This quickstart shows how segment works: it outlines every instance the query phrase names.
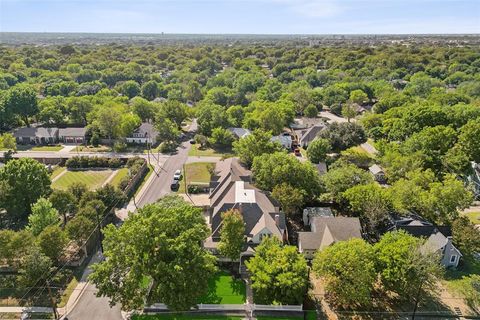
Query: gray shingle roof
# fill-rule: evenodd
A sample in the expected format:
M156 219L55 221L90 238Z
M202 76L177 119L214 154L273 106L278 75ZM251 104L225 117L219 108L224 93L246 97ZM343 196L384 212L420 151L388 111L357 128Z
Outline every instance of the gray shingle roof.
M54 138L57 136L59 129L55 127L50 128L40 127L24 127L14 130L13 135L16 137L31 137L46 138L50 138L50 137Z
M301 245L302 250L320 250L336 242L348 240L352 238L361 238L361 227L359 219L354 217L337 217L313 216L311 224L312 228L312 232L299 232L299 242Z
M86 133L86 127L74 127L70 128L60 128L59 131L59 136L62 137L84 137Z

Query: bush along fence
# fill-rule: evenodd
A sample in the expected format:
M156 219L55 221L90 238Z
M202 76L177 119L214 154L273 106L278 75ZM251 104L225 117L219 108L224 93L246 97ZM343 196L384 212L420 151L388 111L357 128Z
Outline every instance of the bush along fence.
M124 161L118 158L96 157L81 156L77 156L71 158L66 161L65 165L68 169L72 170L79 169L104 168L111 168L113 169L121 167L124 163Z
M127 198L131 196L136 190L139 185L147 173L148 171L148 166L146 160L142 158L136 157L135 158L131 158L127 161L126 166L129 170L129 174L122 179L119 184L119 187L123 192Z

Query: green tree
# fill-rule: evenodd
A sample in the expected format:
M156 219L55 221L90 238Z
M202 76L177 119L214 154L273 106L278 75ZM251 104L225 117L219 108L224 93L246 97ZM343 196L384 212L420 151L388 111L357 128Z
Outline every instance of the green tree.
M304 115L309 118L313 118L317 117L318 113L318 110L316 106L312 104L309 104L304 110Z
M141 90L140 86L137 82L132 80L128 80L121 85L120 90L120 91L130 99L134 97L139 95Z
M122 137L127 137L131 136L135 129L137 129L141 124L141 119L138 115L129 113L121 115L121 121L119 125L120 126L119 131L119 135Z
M323 183L330 199L339 203L343 203L345 200L344 193L349 189L358 185L365 185L373 182L373 179L369 173L352 164L344 163L339 163L332 166L328 172L321 177Z
M58 211L53 207L51 202L44 198L40 198L32 207L32 214L29 215L28 220L28 230L32 232L32 234L36 236L40 234L45 228L51 225L57 224L59 220Z
M22 258L21 265L19 272L18 280L20 284L24 287L29 287L37 285L42 285L49 275L52 268L52 261L46 256L38 250L32 250L29 254Z
M32 250L36 249L35 246L34 236L27 230L15 231L7 229L2 229L4 230L0 230L0 246L3 250L0 250L0 260L12 267L17 268L24 257L29 254Z
M0 181L5 181L8 191L4 196L5 201L4 205L10 218L19 222L25 222L28 215L31 211L30 206L34 203L41 197L47 195L50 191L51 181L47 170L44 165L30 158L23 158L9 161L4 167L0 168Z
M25 84L18 84L8 90L4 98L4 107L7 111L20 117L24 122L29 127L29 118L37 114L39 110L38 108L37 93L35 89L31 85Z
M375 255L372 246L360 239L350 239L352 240L338 242L316 253L312 266L313 271L318 277L322 277L325 281L327 293L335 305L346 307L366 306L370 305L372 300L371 296L377 275L375 271Z
M139 97L134 97L130 102L132 110L133 113L140 117L143 123L144 122L151 120L153 120L155 116L156 107L153 103L148 101L143 98Z
M187 310L196 305L200 298L206 293L209 280L215 271L214 262L215 258L204 249L201 244L210 234L200 209L193 207L177 197L167 197L154 204L147 205L140 209L137 214L129 217L119 229L109 224L104 230L104 254L106 259L100 263L93 266L94 270L89 279L99 288L98 296L109 296L112 304L120 302L124 310L140 309L143 305L148 292L148 304L158 301L165 303L170 310L179 311ZM152 285L150 290L145 284L145 279L149 279Z
M62 230L59 226L55 225L50 225L41 232L38 237L38 243L41 250L43 254L50 258L54 262L58 262L60 258L64 253L64 250L68 243L68 238L64 230Z
M470 120L467 124L460 128L460 133L458 137L458 143L460 146L468 156L470 160L480 163L480 117L474 120Z
M14 136L10 133L5 133L1 135L0 136L0 149L4 149L16 151L17 148L16 143Z
M88 191L88 188L85 183L80 182L78 181L74 181L72 184L71 183L67 189L67 192L71 193L77 200L77 201L81 199L84 194Z
M454 220L452 224L452 228L453 240L456 247L461 251L465 258L472 259L475 253L480 252L480 234L473 223L466 217L462 216Z
M196 111L197 122L199 127L199 133L206 136L210 136L213 129L219 127L226 128L228 125L228 117L225 110L222 106L209 103L201 103Z
M358 89L350 92L349 99L352 103L361 104L369 100L368 97L368 96L363 90L359 89Z
M317 164L326 160L327 154L330 152L331 148L330 142L326 139L318 138L316 138L308 145L307 152L308 159L313 163Z
M152 80L144 83L141 88L141 93L144 98L148 100L153 100L160 95L160 92L157 81Z
M256 299L262 303L267 304L301 304L308 289L309 284L308 275L308 267L305 259L302 254L298 253L296 247L292 246L283 246L277 238L271 237L265 237L262 242L256 249L256 255L245 263L251 274L252 286Z
M358 185L348 189L344 192L343 196L348 202L351 210L359 214L368 219L370 228L371 230L376 231L378 226L388 218L388 214L392 211L393 206L390 194L387 190L376 183L372 183L364 185Z
M346 104L342 107L341 112L342 116L347 119L348 123L350 123L350 120L356 116L356 112L355 108L351 105L350 104Z
M283 212L290 215L297 213L299 209L303 206L305 197L302 190L297 189L286 183L281 183L281 184L274 186L272 191L272 195L280 204Z
M179 101L173 100L169 100L162 104L158 113L157 118L168 119L176 124L177 127L180 128L182 123L187 117L188 113L187 112L187 106Z
M276 152L272 154L265 154L255 157L252 168L253 176L255 180L255 184L261 189L271 191L274 187L283 183L287 183L294 188L298 189L305 197L305 201L311 201L320 195L321 187L320 178L316 169L310 162L301 162L294 157L283 152Z
M98 129L102 135L110 140L117 138L121 133L122 114L118 110L114 108L110 108L106 106L103 106L95 112L94 117L92 122L92 126Z
M281 144L271 141L271 133L263 131L258 129L253 131L250 135L238 140L233 143L233 150L240 159L240 161L248 167L252 165L254 158L263 154L277 152L282 150Z
M70 220L65 229L69 239L73 241L79 246L83 246L90 235L91 235L95 228L95 224L92 219L89 219L86 214L80 214L76 216L71 220Z
M435 254L423 249L425 244L425 240L410 235L403 231L395 231L384 234L378 243L375 244L374 248L377 261L377 268L380 274L380 278L386 289L397 293L401 299L409 299L415 296L421 285L424 291L434 287L438 278L442 274L442 269L439 263L439 257Z
M218 248L220 253L224 256L228 258L233 262L238 260L242 251L245 241L245 226L243 218L240 212L236 210L230 210L222 213L222 225L220 231L220 242Z
M337 123L332 123L324 130L319 134L319 137L329 140L332 147L332 150L337 152L358 145L367 141L366 135L362 127L355 123Z
M226 148L231 147L233 140L234 142L234 137L232 133L228 130L220 127L218 128L213 129L211 138L209 139L210 143L218 147L221 147Z
M63 216L63 221L64 227L67 222L67 214L75 212L77 200L71 192L63 190L54 190L49 197L48 201L49 200L54 208Z

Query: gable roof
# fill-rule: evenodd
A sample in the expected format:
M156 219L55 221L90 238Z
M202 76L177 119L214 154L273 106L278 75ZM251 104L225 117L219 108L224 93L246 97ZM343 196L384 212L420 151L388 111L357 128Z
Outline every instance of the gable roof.
M50 128L42 127L24 127L16 129L13 132L14 137L29 137L48 138L52 137L52 138L57 136L59 129L55 127L48 127Z
M251 131L248 129L237 127L231 127L226 129L228 130L238 138L243 138L251 134Z
M143 137L157 138L158 132L152 124L148 122L143 122L139 127L135 129L133 133L141 135Z
M361 238L361 227L359 219L355 217L340 217L318 216L314 216L311 221L312 231L310 232L299 232L299 241L302 249L313 250L320 250L339 241L343 241L355 238Z
M232 209L237 209L242 214L245 224L245 233L248 241L259 232L266 228L274 235L281 239L286 228L285 217L283 214L278 212L278 204L270 198L267 193L256 188L249 183L250 179L250 171L241 166L237 158L230 158L217 163L213 184L213 188L210 195L210 205L212 212L211 227L213 231L212 238L218 238L222 219L221 214L226 211Z
M381 173L385 172L384 171L383 168L376 164L373 165L369 167L369 171L374 175Z
M299 143L302 145L307 145L317 137L318 133L324 129L326 125L322 124L318 124L309 128L305 131L301 130L301 135L299 138Z
M70 128L60 128L59 131L59 136L64 137L84 137L86 133L86 127L74 127Z

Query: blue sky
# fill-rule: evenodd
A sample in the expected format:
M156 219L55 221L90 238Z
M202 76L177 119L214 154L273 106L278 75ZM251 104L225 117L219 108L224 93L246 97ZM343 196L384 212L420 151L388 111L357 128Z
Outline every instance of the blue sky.
M17 0L0 0L0 31L47 32L104 32L137 33L216 33L291 34L338 34L381 33L480 33L480 0L175 0Z

